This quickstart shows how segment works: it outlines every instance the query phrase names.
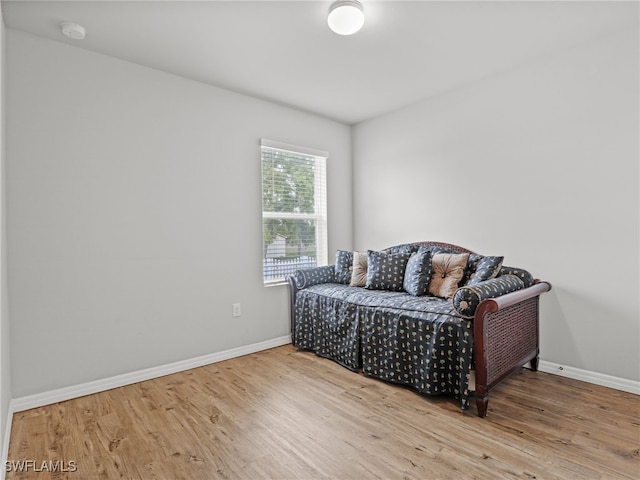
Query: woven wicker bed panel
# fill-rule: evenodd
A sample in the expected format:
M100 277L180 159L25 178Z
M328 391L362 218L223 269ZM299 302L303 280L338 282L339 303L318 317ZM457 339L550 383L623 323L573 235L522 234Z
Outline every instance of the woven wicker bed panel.
M460 253L473 253L473 252L465 248L455 245L447 243L439 242L425 241L427 242L415 242L416 245L426 247L437 247L456 251Z
M523 318L537 318L537 309L538 297L534 297L495 313L488 314L485 320L487 324L487 333L486 338L489 343L485 349L487 353L487 384L490 385L506 372L513 368L514 364L526 356L537 350L537 339L538 331L537 322L529 321L525 322L519 321Z

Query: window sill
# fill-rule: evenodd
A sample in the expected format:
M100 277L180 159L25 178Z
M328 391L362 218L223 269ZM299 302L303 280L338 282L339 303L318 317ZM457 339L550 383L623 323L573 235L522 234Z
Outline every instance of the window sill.
M288 282L285 280L276 280L278 281L264 282L264 287L272 287L277 286L288 285Z

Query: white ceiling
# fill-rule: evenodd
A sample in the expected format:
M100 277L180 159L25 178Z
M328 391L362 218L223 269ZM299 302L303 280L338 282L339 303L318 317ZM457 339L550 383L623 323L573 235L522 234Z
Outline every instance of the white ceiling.
M1 1L6 27L17 29L228 89L305 110L349 124L362 121L509 69L542 56L621 30L638 26L638 2L550 1L385 1L363 0L366 16L365 27L356 35L344 37L331 33L326 24L326 14L331 1L112 1ZM74 41L62 36L58 25L63 21L75 21L88 30L86 40Z

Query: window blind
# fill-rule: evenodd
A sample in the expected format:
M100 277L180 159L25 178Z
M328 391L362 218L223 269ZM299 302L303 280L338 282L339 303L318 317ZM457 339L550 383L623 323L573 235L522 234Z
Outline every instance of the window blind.
M327 264L327 245L326 152L269 141L262 140L261 144L262 184L263 278L265 284L282 282L286 276L293 273L296 269L305 268Z

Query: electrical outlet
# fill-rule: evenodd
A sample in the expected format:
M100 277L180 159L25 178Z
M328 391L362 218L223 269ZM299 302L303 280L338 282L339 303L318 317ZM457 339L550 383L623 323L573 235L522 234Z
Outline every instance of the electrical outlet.
M241 304L239 303L236 303L232 304L232 315L233 317L237 317L241 316Z

